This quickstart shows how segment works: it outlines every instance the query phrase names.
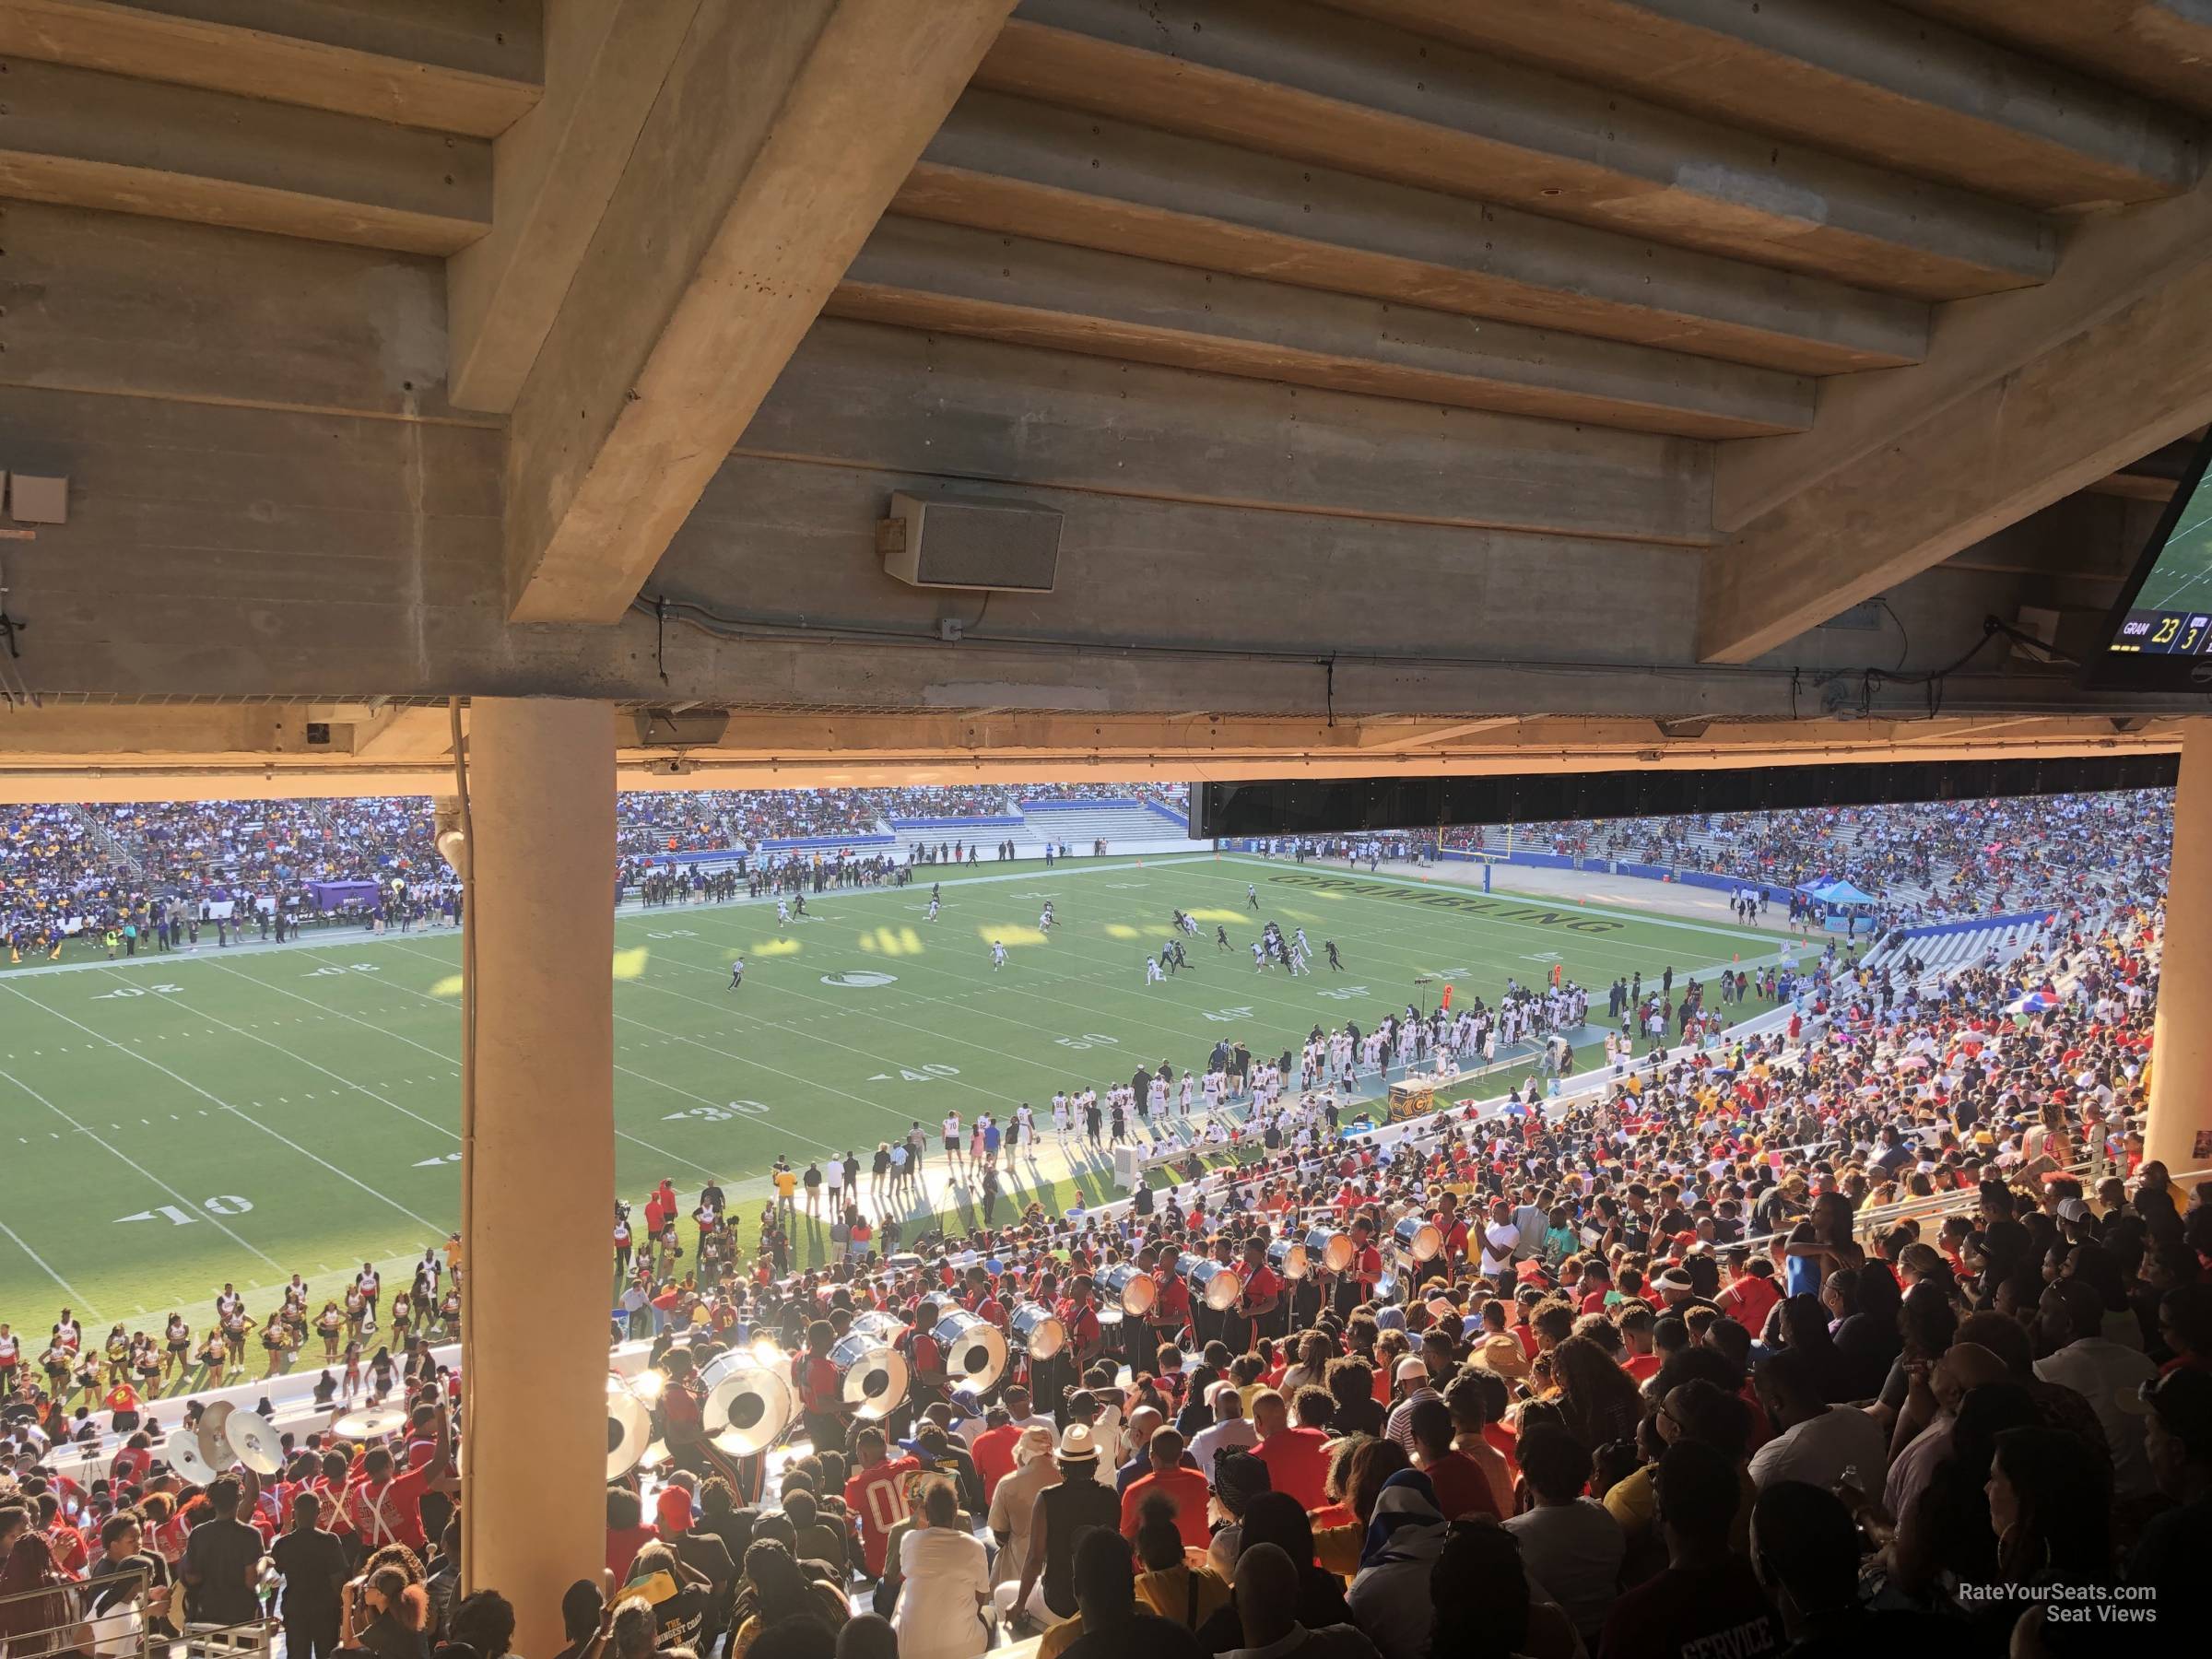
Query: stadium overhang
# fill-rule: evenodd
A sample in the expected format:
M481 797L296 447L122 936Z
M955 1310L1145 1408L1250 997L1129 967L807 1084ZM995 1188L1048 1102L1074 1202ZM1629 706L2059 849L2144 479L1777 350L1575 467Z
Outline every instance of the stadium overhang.
M2157 455L2211 419L2212 200L2200 124L2212 108L2212 23L2166 0L1912 0L1894 8L1745 8L1718 0L796 0L785 6L465 0L430 8L264 5L41 0L0 10L11 116L0 138L6 291L0 329L0 468L18 478L0 564L14 634L0 687L62 698L342 701L520 695L960 719L1018 709L1119 720L1571 717L1769 723L1780 754L1794 724L1959 714L2100 715L2073 670L2172 482ZM893 496L959 490L1059 514L1050 590L913 587L885 573L878 534Z
M638 790L1144 780L1224 782L1258 777L1330 779L1759 768L1830 763L2050 759L2177 752L2191 721L2166 717L1947 715L1915 720L1868 719L1682 724L1568 717L1289 719L1246 715L1084 715L1008 710L943 715L839 712L711 712L711 737L687 738L682 724L696 710L610 710L618 788ZM295 704L61 704L0 717L0 801L113 801L452 793L451 715L443 706L302 701Z

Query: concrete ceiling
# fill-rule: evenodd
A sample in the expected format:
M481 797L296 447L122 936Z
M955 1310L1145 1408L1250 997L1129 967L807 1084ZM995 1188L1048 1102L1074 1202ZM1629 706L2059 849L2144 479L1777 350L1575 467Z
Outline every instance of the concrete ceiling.
M1500 750L1635 759L1649 745L1592 738L1588 722L1710 719L1764 728L1742 753L1830 752L1854 719L2006 742L2104 741L2128 712L1996 642L1937 684L1927 678L2025 606L2059 613L2067 642L2109 606L2172 478L2171 444L2212 419L2212 210L2202 123L2212 108L2212 18L2196 0L6 0L0 6L0 469L70 477L70 521L0 545L0 578L42 717L0 715L0 758L79 768L154 700L289 700L289 713L162 757L285 755L284 721L343 732L300 768L431 758L406 723L308 720L309 705L405 711L409 699L531 692L740 710L729 766L780 765L806 733L889 774L1009 754L1276 770L1343 724L1396 718L1483 731L1381 751L1395 766L1486 765ZM875 537L891 491L995 491L1064 515L1058 587L1050 594L919 593L882 574ZM1003 712L1065 724L1021 742Z

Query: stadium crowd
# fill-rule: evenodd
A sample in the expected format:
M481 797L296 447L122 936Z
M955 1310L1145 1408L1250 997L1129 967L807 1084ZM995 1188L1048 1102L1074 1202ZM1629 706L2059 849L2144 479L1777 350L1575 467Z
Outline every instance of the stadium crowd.
M1882 899L1889 920L1907 923L2028 911L2065 903L2095 902L2161 888L2171 845L2171 794L2168 791L2144 791L1749 814L1722 814L1594 821L1454 829L1443 835L1446 847L1503 853L1514 847L1571 856L1659 865L1789 889L1841 877Z
M820 1270L787 1277L768 1248L744 1262L722 1194L700 1194L687 1238L665 1184L621 1265L643 1271L665 1462L609 1485L606 1591L582 1581L563 1605L572 1658L599 1652L966 1658L1005 1630L1042 1629L1044 1655L1206 1653L1347 1659L1734 1655L2179 1650L2197 1625L2185 1601L2212 1531L2212 1208L2140 1151L2163 915L2147 890L2051 931L2038 954L1933 981L1829 958L1760 1028L1613 1057L1591 1093L1433 1114L1406 1132L1254 1145L1235 1172L1138 1188L1129 1204L902 1240L848 1213L846 1248ZM414 1332L368 1379L411 1411L388 1447L330 1433L291 1446L280 1477L192 1483L161 1463L149 1419L92 1481L52 1471L32 1425L10 1430L18 1471L0 1496L0 1639L37 1629L6 1601L87 1618L117 1577L217 1623L260 1617L265 1584L295 1643L463 1659L502 1653L512 1614L492 1591L455 1599L450 1389ZM733 1454L704 1433L699 1366L717 1350L772 1340L800 1409L795 1441L767 1456ZM844 1388L854 1322L875 1312L911 1371L906 1399L856 1419ZM1015 1363L986 1388L950 1370L966 1316L1009 1332ZM787 1170L759 1216L762 1238L801 1226Z
M457 891L433 844L431 802L426 797L0 807L0 935L18 960L53 952L71 935L104 941L112 955L197 943L202 925L228 945L238 919L262 939L317 924L409 927L453 923ZM1013 792L947 788L624 793L618 797L618 852L625 893L639 894L654 854L727 849L750 854L753 867L797 862L759 856L762 843L779 839L874 834L884 818L994 818L1018 810L1018 801L1141 798L1179 805L1179 785L1044 785ZM890 878L899 860L875 857L848 861L872 867L838 873L833 860L821 885ZM171 921L190 936L168 937Z

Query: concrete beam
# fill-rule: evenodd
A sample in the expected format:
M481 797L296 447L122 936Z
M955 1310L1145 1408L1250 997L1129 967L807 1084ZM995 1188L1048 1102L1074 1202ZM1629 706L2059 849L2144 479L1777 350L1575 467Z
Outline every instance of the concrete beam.
M0 53L348 114L444 133L493 137L529 110L538 99L539 18L537 0L382 0L375 6L331 6L280 0L11 0L0 12Z
M962 643L939 641L938 618L976 618L973 598L912 590L882 573L875 529L892 491L941 488L943 476L737 456L726 463L669 551L654 589L707 606L719 624L677 607L606 627L509 625L501 560L500 436L478 428L0 387L0 453L23 470L72 477L71 518L4 554L11 615L29 622L19 672L47 699L300 698L341 748L374 700L468 694L593 696L629 704L959 713L993 708L1116 715L1164 711L1239 711L1349 724L1383 717L1439 724L1528 712L1630 718L1790 719L1818 711L1820 667L1850 675L1855 707L1868 636L1828 634L1797 697L1789 669L1695 665L1698 586L1680 549L1027 485L1018 493L1064 515L1058 588L1050 594L1001 594ZM1934 667L1964 649L1959 625L2041 594L2041 581L1946 569L1907 584L1893 597L1912 635L1910 654L1883 641L1881 666ZM1961 713L2146 712L2146 705L1999 660L1949 681L1944 707ZM1874 717L1925 716L1918 687L1876 688ZM1340 476L1398 446L1386 428L1329 460ZM1194 418L1174 440L1197 453L1179 465L1202 477L1211 434ZM1254 465L1241 443L1222 450L1223 468ZM1293 438L1326 453L1319 431Z
M794 0L773 7L703 0L515 405L508 471L508 590L515 620L609 622L621 616L1002 25L1013 0L944 0L924 8L896 0Z
M1552 219L983 91L961 99L896 198L901 214L1312 288L1814 375L1915 362L1925 344L1926 307L1911 300Z
M2045 58L2091 71L2104 78L2201 114L2212 115L2212 15L2199 0L1900 0L1906 9L1949 23Z
M1715 523L1723 530L1738 529L1783 501L1885 448L1900 431L1966 402L2094 325L2200 268L2212 252L2212 177L2182 196L2091 219L2074 233L2053 281L2033 289L1948 305L1937 312L1924 363L1909 372L1842 378L1822 387L1816 427L1809 432L1724 445L1716 466Z
M356 758L388 762L397 759L436 761L452 756L451 716L446 707L394 705L349 724L350 751ZM464 715L464 735L465 739L467 721Z
M1277 155L1922 300L1942 300L2023 287L2049 276L2055 239L2032 212L1975 194L1768 139L1401 30L1291 0L1028 0L979 68L979 85Z
M453 409L445 385L445 271L434 258L257 234L122 213L97 212L18 201L0 206L6 260L0 264L0 304L6 311L6 351L0 353L0 384L409 420L494 424Z
M17 61L8 67L6 120L0 120L0 195L215 224L290 236L430 254L449 254L482 235L491 218L490 148L479 139L445 136L377 121L32 61Z
M1697 655L1704 662L1745 663L1773 650L1817 623L2082 488L2212 417L2212 335L2203 325L2212 303L2212 247L2193 269L1966 399L1893 435L1883 449L1788 500L1706 557Z
M2171 194L2194 182L2202 162L2194 124L2074 72L1878 4L1742 6L1738 0L1549 0L1545 4L1463 5L1456 0L1324 0L1341 12L1422 31L1647 100L1923 178L1946 180L1995 197L2053 211L2135 202ZM2018 14L2023 0L1971 0L1990 13ZM2097 0L2060 0L2060 8L2077 14L2094 10Z
M1312 513L1692 546L1707 539L1707 449L1696 442L1164 369L828 319L812 330L737 445L736 455L834 463L967 480L1265 508L1281 516Z
M1502 716L1438 726L1430 724L1409 729L1396 723L1364 722L1359 728L1359 748L1363 754L1378 755L1418 750L1429 751L1461 743L1477 735L1524 724L1517 716Z
M2172 480L2127 472L2124 470L2094 481L2083 488L2090 493L2132 500L2163 503L2171 500L2178 487Z
M699 13L700 0L551 0L545 12L545 85L543 100L500 136L492 151L497 211L489 232L448 262L453 398L461 407L499 413L512 409L629 162L639 134Z
M1742 437L1806 429L1813 417L1813 382L1779 372L1115 254L891 216L880 223L829 300L824 314L1305 386L1700 438Z
M2131 572L2146 544L2149 527L2144 510L2124 500L2110 499L2093 485L2004 527L1948 558L1942 568L1999 574L2037 576L2052 582L2119 583Z
M920 712L892 715L735 714L721 743L675 753L633 748L634 721L615 715L618 788L634 793L676 793L704 788L897 786L983 782L1007 786L1080 776L1100 782L1221 782L1272 777L1452 776L1759 767L1896 760L1982 759L2171 752L2191 723L2166 717L2123 735L2105 717L1839 721L1712 726L1695 737L1666 738L1647 720L1532 719L1479 721L1480 738L1406 753L1358 746L1364 726L1324 718L1114 717L1002 713L980 716ZM418 795L448 793L452 778L444 770L300 749L283 739L297 711L264 708L259 722L240 723L237 710L151 706L116 709L74 706L0 719L0 803Z

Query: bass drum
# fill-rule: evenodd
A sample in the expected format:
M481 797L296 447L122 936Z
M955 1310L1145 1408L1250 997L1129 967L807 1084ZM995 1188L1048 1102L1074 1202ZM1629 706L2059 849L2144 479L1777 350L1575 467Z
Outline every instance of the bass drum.
M1434 1258L1442 1247L1442 1233L1434 1224L1418 1216L1408 1216L1399 1220L1393 1232L1397 1248L1417 1263L1425 1263Z
M840 1381L841 1398L861 1421L876 1421L886 1417L905 1401L909 1386L909 1369L906 1359L879 1331L864 1328L857 1319L850 1334L830 1350L830 1358Z
M967 1386L983 1394L995 1387L1007 1367L1010 1353L1005 1335L985 1320L965 1310L956 1309L943 1315L931 1333L943 1352L947 1374L954 1387Z
M748 1347L718 1356L700 1371L700 1380L705 1391L701 1426L718 1449L735 1456L748 1456L766 1449L779 1439L797 1415L796 1401L781 1370L762 1362Z
M1157 1288L1148 1275L1131 1263L1121 1263L1105 1269L1097 1276L1099 1293L1099 1314L1101 1324L1116 1324L1126 1318L1145 1318L1157 1300Z
M1048 1360L1062 1350L1066 1341L1066 1328L1047 1306L1036 1302L1025 1302L1016 1306L1009 1320L1012 1344L1022 1349L1031 1360Z
M619 1480L645 1461L651 1449L652 1410L632 1390L625 1377L609 1372L606 1384L606 1480Z
M1285 1279L1302 1279L1310 1270L1308 1251L1305 1244L1282 1237L1268 1246L1267 1258L1271 1266Z
M1342 1273L1351 1266L1355 1256L1355 1246L1350 1235L1339 1230L1317 1228L1309 1232L1304 1244L1309 1269L1317 1263L1321 1270L1332 1273Z

